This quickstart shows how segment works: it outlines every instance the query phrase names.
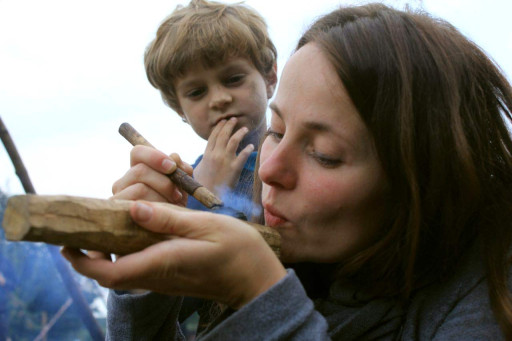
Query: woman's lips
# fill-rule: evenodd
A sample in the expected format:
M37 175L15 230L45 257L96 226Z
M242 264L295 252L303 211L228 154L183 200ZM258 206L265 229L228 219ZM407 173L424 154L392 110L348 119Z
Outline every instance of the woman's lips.
M276 227L284 225L288 220L282 216L275 210L270 206L265 205L264 208L264 212L265 224L268 226L272 227Z

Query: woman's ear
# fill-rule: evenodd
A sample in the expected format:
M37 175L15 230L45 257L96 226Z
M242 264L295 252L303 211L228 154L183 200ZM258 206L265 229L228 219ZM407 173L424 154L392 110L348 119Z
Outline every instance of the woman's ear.
M274 63L272 68L265 76L266 85L267 91L267 98L269 99L273 96L277 82L277 65L278 64Z

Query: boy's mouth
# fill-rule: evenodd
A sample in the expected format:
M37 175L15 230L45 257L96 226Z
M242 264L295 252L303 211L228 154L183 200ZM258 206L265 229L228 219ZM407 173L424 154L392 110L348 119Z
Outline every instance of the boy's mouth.
M243 115L238 114L234 114L232 115L225 115L220 117L216 119L213 125L214 126L216 126L220 121L224 120L228 120L233 117L238 118L242 116Z

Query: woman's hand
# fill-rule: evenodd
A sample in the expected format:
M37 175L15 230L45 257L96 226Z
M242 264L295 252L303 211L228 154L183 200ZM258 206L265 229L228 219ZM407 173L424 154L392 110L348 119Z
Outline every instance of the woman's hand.
M211 299L224 303L236 309L246 304L267 290L286 275L286 271L280 262L258 232L247 224L232 217L204 212L184 211L145 202L135 202L131 208L131 216L137 224L157 233L166 233L180 237L153 245L139 252L127 255L114 262L102 257L90 257L76 249L63 248L62 253L79 273L96 280L101 285L109 288L125 290L134 289L145 289L165 294L193 296Z
M190 175L193 171L191 166L182 161L176 153L169 156L153 148L138 145L133 148L130 154L130 168L125 175L115 182L112 187L113 199L140 200L168 202L185 207L188 198L187 193L180 189L169 179L167 175L175 171L176 167L181 168Z
M220 197L224 189L231 189L235 187L239 180L242 169L254 148L252 144L248 145L237 155L236 153L240 143L249 130L245 127L242 127L233 134L232 133L237 121L236 117L232 119L220 121L215 127L209 137L207 145L202 159L194 170L194 178L204 186L212 191Z

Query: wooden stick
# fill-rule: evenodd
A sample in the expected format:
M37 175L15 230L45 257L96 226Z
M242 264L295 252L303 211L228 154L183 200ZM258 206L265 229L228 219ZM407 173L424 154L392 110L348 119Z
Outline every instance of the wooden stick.
M207 207L212 208L223 206L223 202L205 187L200 184L179 167L171 174L167 175L172 181ZM119 133L133 145L142 145L154 148L154 146L150 143L128 123L122 123L119 128Z
M3 225L7 239L13 241L22 241L41 242L88 250L92 250L123 255L139 251L155 243L175 238L171 235L151 232L135 224L131 218L129 211L133 201L125 200L111 200L59 195L19 195L9 197L4 215ZM267 243L278 256L280 255L280 235L272 228L257 224L244 222L257 229ZM181 210L194 211L189 209L166 203L153 203L157 205L165 205Z

